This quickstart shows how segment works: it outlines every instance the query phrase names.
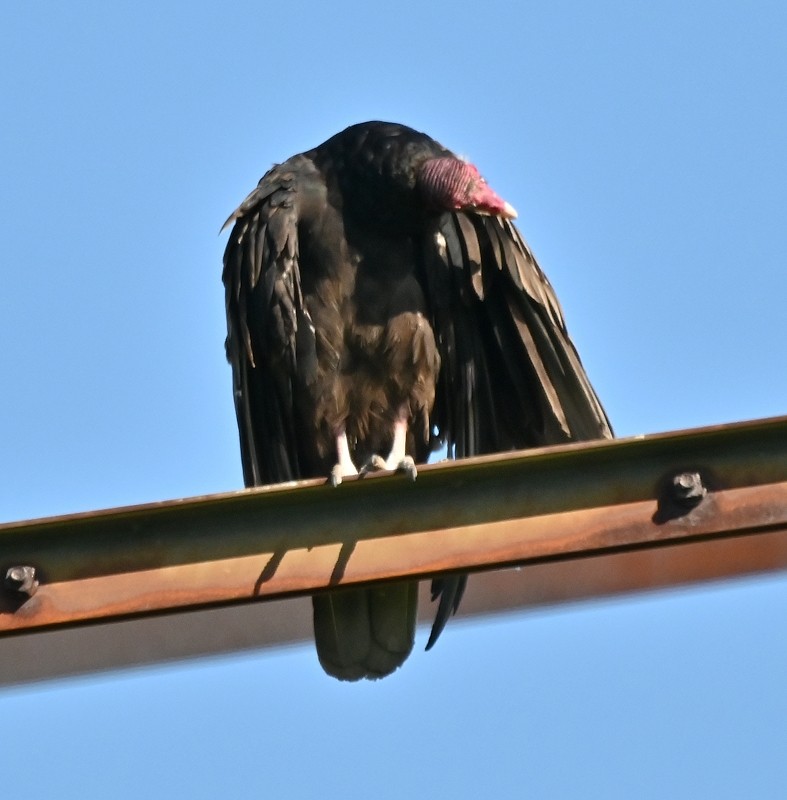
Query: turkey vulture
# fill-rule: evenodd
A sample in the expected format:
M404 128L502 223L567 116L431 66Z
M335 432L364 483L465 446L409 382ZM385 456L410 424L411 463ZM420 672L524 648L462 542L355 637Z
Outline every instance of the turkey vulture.
M245 484L251 486L323 476L338 484L344 476L373 468L402 469L411 474L439 446L453 458L612 435L609 422L568 336L556 295L512 221L514 209L491 190L476 168L424 134L397 123L369 122L349 127L317 147L273 167L224 224L233 226L223 259L228 325L227 354L231 367ZM345 680L383 677L401 665L413 648L418 584L405 583L319 594L313 598L315 637L319 659L327 673ZM428 650L461 600L465 576L436 579L432 597L440 600Z

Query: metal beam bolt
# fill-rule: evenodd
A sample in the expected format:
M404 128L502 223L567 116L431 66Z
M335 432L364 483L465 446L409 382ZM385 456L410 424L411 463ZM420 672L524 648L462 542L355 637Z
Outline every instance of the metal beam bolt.
M670 487L670 493L674 502L681 506L688 508L692 508L698 505L706 495L707 491L698 472L685 472L677 474L673 478Z
M39 583L35 578L36 572L35 567L31 566L12 566L7 571L5 576L4 585L7 590L21 594L25 594L31 597L37 590Z

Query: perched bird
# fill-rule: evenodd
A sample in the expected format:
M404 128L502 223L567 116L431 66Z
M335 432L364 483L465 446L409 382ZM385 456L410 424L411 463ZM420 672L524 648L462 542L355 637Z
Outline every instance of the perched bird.
M402 469L412 477L436 446L457 457L612 436L610 425L568 336L557 297L512 221L516 211L490 188L477 169L424 134L397 123L369 122L349 127L317 147L273 167L224 224L233 226L223 259L228 325L227 354L231 367L245 483L251 486L322 476L339 485L343 477L370 469ZM329 674L344 680L385 677L403 663L413 648L418 584L405 583L315 595L313 600L315 637L320 663ZM461 576L435 580L432 599L440 599L428 650L460 602L466 579Z

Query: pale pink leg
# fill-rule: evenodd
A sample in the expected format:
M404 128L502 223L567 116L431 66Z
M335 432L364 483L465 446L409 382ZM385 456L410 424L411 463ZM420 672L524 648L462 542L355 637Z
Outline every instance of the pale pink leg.
M391 450L385 461L385 469L392 470L399 469L403 461L407 458L406 453L406 438L408 427L407 419L400 416L396 421L394 427L394 437Z
M336 441L336 445L338 461L331 471L330 480L333 486L337 486L342 483L343 478L348 476L357 475L358 471L353 462L350 453L346 433L343 429L337 434Z

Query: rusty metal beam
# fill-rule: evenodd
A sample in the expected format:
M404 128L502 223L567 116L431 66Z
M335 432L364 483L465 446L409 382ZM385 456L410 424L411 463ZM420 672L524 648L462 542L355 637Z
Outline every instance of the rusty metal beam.
M259 603L254 601L291 598L336 587L405 577L424 578L442 571L472 571L519 567L474 578L463 611L478 613L787 568L787 421L786 417L696 430L527 451L422 467L415 485L398 476L376 475L348 481L336 490L315 481L75 515L0 525L0 577L16 567L35 567L36 588L25 571L9 574L0 604L0 682L45 676L34 662L39 649L74 640L74 625L113 621L134 632L129 654L112 663L133 663L223 649L293 641L308 635L308 602ZM231 619L242 620L240 642L200 644L200 619L214 621L221 614L227 631L236 629ZM174 614L191 629L188 647L175 648L164 629ZM61 658L61 674L111 663L112 657L83 664ZM83 636L97 636L95 628L82 628ZM147 644L169 640L158 651Z

